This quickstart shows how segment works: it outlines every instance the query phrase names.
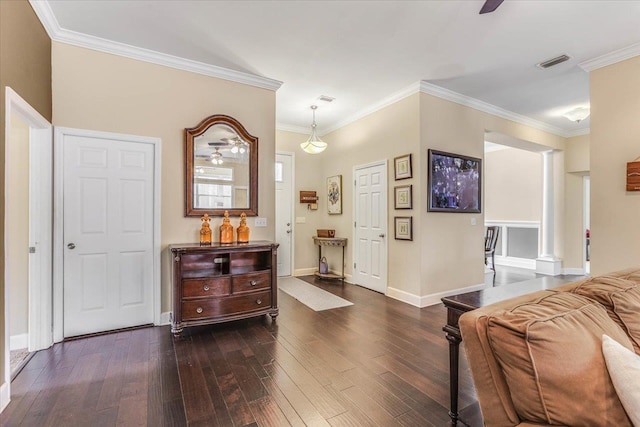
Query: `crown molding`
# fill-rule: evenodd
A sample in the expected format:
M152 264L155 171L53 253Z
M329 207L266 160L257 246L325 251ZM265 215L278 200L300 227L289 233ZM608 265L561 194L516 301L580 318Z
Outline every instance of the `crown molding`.
M486 113L500 117L509 120L534 128L566 138L567 132L560 128L504 109L477 99L464 95L458 93L442 87L434 85L425 81L420 81L420 92L428 94L482 111Z
M581 128L583 129L578 129L571 131L569 131L565 134L567 134L567 138L579 136L586 135L590 134L590 128Z
M310 126L308 127L304 127L282 123L276 123L276 130L281 131L291 132L303 134L308 136L311 132Z
M590 72L606 66L611 65L636 56L640 56L640 42L597 57L590 60L585 61L578 64L583 70Z
M419 92L419 84L415 83L407 87L388 96L366 108L348 117L325 129L318 135L323 136L358 120L373 113L382 109L403 99Z
M65 29L61 28L47 0L29 0L31 5L44 27L50 38L54 41L125 57L172 68L248 85L274 91L278 90L282 84L280 81L243 72L224 68L204 63L129 45Z

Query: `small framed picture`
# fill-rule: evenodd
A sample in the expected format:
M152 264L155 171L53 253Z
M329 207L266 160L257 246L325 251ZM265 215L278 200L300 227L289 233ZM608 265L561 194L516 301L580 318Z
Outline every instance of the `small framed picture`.
M394 162L395 180L400 180L405 179L412 178L412 155L410 154L399 156L400 157L395 157Z
M337 214L342 214L342 175L335 175L327 178L327 194L328 200L327 204L328 208L328 213L332 215Z
M398 210L401 209L412 209L412 185L406 185L402 186L398 186L394 187L394 208Z
M394 217L395 223L395 240L406 240L413 241L412 234L412 216L408 217Z

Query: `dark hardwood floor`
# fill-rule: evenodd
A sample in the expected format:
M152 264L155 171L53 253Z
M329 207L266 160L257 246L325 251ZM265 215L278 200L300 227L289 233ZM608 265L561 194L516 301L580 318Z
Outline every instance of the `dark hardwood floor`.
M65 342L37 353L12 383L12 401L0 417L0 426L92 426L133 425L166 426L327 426L443 426L448 424L448 344L442 331L446 315L442 305L419 309L357 286L335 282L317 282L312 278L305 279L352 302L353 306L319 312L315 312L284 293L279 293L280 315L273 324L268 316L220 325L186 329L181 339L173 341L168 327L147 328ZM469 425L482 425L464 353L461 357L460 406Z

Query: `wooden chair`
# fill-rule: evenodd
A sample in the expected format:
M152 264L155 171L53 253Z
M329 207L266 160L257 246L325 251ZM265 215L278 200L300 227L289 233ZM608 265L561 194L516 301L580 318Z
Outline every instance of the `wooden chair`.
M487 260L490 256L492 260L492 269L495 273L495 251L500 229L498 226L490 226L486 230L484 250L485 248L485 265L487 265Z

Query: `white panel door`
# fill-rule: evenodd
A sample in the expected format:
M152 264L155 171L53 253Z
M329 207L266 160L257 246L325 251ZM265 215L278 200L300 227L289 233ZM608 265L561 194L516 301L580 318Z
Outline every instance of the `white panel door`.
M354 281L360 285L379 292L386 293L387 286L387 171L386 163L354 168L355 183L354 224L355 229L354 236Z
M293 162L292 155L279 152L276 156L276 171L275 175L276 179L276 242L279 243L277 272L278 276L290 276L292 272L293 238L293 225L292 221L293 209L292 191L293 185Z
M66 135L63 142L64 182L63 196L64 222L64 336L67 337L153 323L153 239L154 149L152 144L83 136Z

